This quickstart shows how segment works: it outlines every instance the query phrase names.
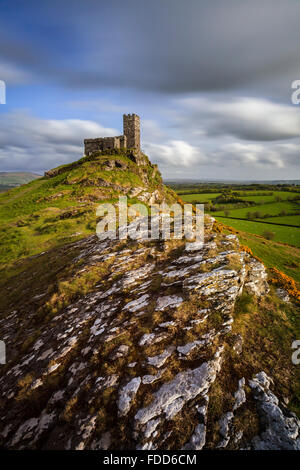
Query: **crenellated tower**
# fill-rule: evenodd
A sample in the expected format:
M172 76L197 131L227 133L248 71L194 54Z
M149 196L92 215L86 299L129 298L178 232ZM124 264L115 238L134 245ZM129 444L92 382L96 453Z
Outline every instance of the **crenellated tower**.
M126 138L127 148L129 149L133 149L139 151L140 151L140 118L138 115L134 114L124 114L123 117L123 131L124 135Z
M123 114L123 135L119 136L112 137L108 137L90 138L84 140L84 154L87 156L95 152L106 152L104 151L115 149L115 150L128 149L132 151L131 154L134 154L137 161L141 162L140 141L140 117L135 114Z

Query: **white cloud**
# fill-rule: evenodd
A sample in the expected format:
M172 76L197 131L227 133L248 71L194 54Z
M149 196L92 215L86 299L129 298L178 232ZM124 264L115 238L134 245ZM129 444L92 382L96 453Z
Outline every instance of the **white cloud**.
M265 147L264 145L248 143L235 142L224 146L222 153L223 154L227 155L225 162L233 166L240 165L246 167L258 167L283 168L286 166L283 158L284 155L280 146Z
M180 123L197 133L199 127L205 126L206 134L219 135L232 135L244 140L267 141L288 139L300 136L300 116L299 109L294 106L275 103L265 99L241 97L233 100L221 100L198 97L193 97L180 100L179 104L182 110L182 114L178 118Z
M84 138L115 135L118 133L115 129L103 127L99 124L92 121L68 119L64 120L50 120L34 117L27 113L23 112L17 112L0 115L0 159L1 169L6 170L23 170L40 172L58 165L76 160L82 156L83 152L83 142Z
M186 114L176 114L174 119L176 126L160 125L160 121L142 120L142 147L153 163L158 163L165 178L220 178L265 179L298 178L300 138L269 141L255 141L244 140L231 135L220 135L201 132L211 123L203 115L199 124L191 112ZM92 120L64 119L59 120L37 118L23 111L0 115L0 167L2 171L19 170L42 172L58 165L76 160L83 155L83 138L114 135L119 134L118 130L105 127ZM178 125L181 117L186 120Z
M172 140L164 144L154 144L149 142L144 144L145 150L149 153L150 157L154 161L161 163L165 165L188 167L197 163L206 161L207 159L205 155L198 149L187 142L180 140Z

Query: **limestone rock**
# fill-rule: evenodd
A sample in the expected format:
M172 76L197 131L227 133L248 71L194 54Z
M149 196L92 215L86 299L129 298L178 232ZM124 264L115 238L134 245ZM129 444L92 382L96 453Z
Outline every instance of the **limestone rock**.
M262 371L254 376L249 382L250 387L252 388L259 412L264 430L259 436L254 437L251 443L252 447L256 450L300 450L300 422L296 415L288 410L283 404L280 404L278 398L270 391L271 379Z
M285 302L290 302L290 297L285 289L281 288L277 288L276 291L277 294L279 298Z
M141 378L139 377L135 377L137 378L134 378L130 381L120 390L119 395L118 405L119 411L119 416L123 416L127 414L130 409L132 400L133 400L136 394L141 383Z
M269 288L267 282L267 273L264 265L255 259L250 259L248 267L247 278L245 282L245 289L258 297L265 294L269 292Z

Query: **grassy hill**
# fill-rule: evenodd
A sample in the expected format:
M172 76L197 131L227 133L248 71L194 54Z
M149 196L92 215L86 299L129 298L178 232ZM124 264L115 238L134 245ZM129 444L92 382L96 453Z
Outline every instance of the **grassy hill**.
M159 419L154 448L182 449L192 441L201 418L205 424L205 449L220 449L224 436L220 432L220 421L233 414L227 449L245 448L265 430L265 421L273 424L275 414L261 416L261 395L257 398L252 389L253 378L266 373L272 383L272 399L289 404L289 408L275 408L280 421L278 448L282 446L282 421L291 430L291 410L299 413L300 394L296 368L291 359L291 346L299 331L299 294L294 283L265 268L238 240L233 229L205 217L205 245L195 252L188 251L182 239L140 241L119 239L101 242L96 236L86 236L95 233L97 206L106 201L117 202L119 195L127 195L130 203L175 202L176 193L164 186L157 168L145 156L137 163L131 154L113 152L105 155L99 154L51 170L43 177L0 195L0 252L2 267L0 281L0 321L2 337L7 345L7 363L0 372L1 403L4 411L0 423L0 447L17 449L102 449L101 436L109 436L109 449L146 448L145 423ZM238 238L269 266L297 274L300 260L299 249L238 230ZM289 303L278 295L277 286L283 286L292 299ZM148 422L138 419L147 410ZM237 395L244 399L236 406Z
M0 195L0 219L1 223L0 234L0 265L47 250L55 246L76 240L95 232L96 224L96 210L98 205L104 201L117 202L119 195L127 195L130 203L142 201L146 203L154 193L157 203L161 200L172 201L176 200L176 194L163 185L161 176L156 165L152 165L145 155L143 164L137 165L133 160L130 152L116 153L115 151L105 155L97 154L57 168L48 172L48 175L34 180L27 184L10 190Z
M34 173L28 172L0 172L0 192L25 184L35 179L40 177L40 175Z

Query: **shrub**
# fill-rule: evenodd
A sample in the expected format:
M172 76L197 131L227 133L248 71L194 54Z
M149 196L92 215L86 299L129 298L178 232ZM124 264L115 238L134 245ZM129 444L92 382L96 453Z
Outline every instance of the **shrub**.
M273 240L275 236L275 233L271 231L264 231L263 233L263 237L267 239L268 240Z
M288 276L280 271L276 268L271 268L271 272L274 276L271 280L272 283L278 286L280 286L284 288L288 293L290 295L297 299L299 302L300 298L300 292L296 283L293 279Z

